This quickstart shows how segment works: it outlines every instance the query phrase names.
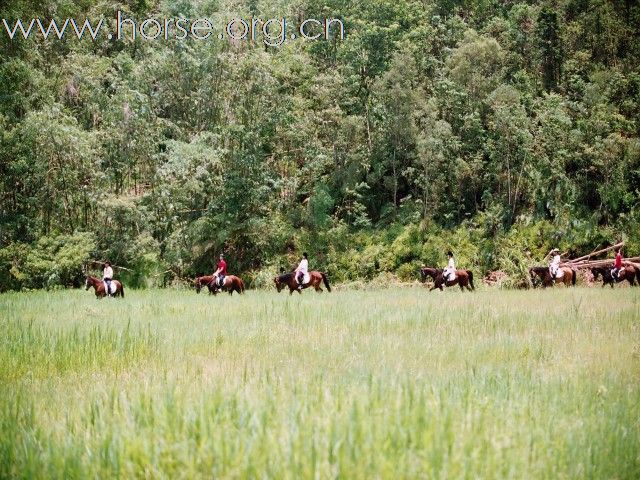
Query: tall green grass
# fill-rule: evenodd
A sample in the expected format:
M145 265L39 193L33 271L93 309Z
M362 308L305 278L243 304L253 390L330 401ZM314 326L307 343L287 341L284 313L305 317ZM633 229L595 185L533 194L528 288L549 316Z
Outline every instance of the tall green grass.
M640 478L640 289L564 289L518 292L482 291L472 294L405 289L323 294L305 292L303 296L250 291L244 297L208 296L176 291L133 291L123 300L98 300L81 290L0 295L0 477L22 478L194 478Z

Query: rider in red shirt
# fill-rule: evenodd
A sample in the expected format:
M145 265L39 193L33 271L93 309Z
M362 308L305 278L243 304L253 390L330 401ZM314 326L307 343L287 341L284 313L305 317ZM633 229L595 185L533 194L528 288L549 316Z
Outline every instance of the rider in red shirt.
M612 277L617 278L620 271L622 267L622 259L621 250L619 247L616 251L614 266L612 270Z
M217 276L218 280L218 285L216 286L223 286L224 284L224 279L226 275L227 277L227 265L224 259L223 254L220 254L219 259L217 266L217 270L214 272L214 276Z

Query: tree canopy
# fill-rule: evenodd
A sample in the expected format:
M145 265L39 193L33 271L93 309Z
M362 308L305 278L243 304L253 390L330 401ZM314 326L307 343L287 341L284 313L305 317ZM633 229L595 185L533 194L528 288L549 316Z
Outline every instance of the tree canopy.
M244 274L257 286L282 265L288 269L303 250L310 252L312 267L328 271L335 280L372 278L385 271L413 279L420 263L444 264L446 249L453 248L464 267L522 273L526 264L540 260L552 245L574 252L622 239L640 255L640 4L625 0L494 1L408 0L357 2L307 0L231 2L212 0L47 1L9 0L0 10L9 23L22 19L105 18L113 24L116 9L133 18L208 17L216 24L234 17L287 18L292 24L306 18L338 18L345 24L346 38L287 41L275 48L260 41L184 40L49 39L0 37L0 289L79 284L83 261L106 258L129 269L119 273L134 285L160 284L211 271L218 253L225 251L232 272Z

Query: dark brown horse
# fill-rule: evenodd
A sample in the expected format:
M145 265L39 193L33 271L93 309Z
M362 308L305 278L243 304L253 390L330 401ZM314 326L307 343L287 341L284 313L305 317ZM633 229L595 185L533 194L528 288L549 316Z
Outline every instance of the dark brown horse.
M456 270L456 277L453 281L445 280L444 273L444 269L428 267L422 267L420 270L422 284L426 281L427 277L431 277L434 281L434 286L428 291L432 291L435 289L443 290L443 286L451 286L458 285L463 292L465 287L470 291L476 290L473 284L473 273L469 270Z
M560 281L567 287L571 286L575 286L577 277L577 271L569 267L562 267L559 269L562 273L562 277L554 280L552 277L548 267L544 266L537 266L529 269L530 277L533 285L536 286L536 279L540 280L544 288L555 285L553 283Z
M275 277L274 283L279 293L284 288L288 286L291 294L296 290L301 294L301 289L298 289L298 282L295 277L295 273L291 272L292 273L285 273ZM302 289L312 287L318 292L322 292L321 283L323 282L329 292L331 292L331 288L329 284L327 276L325 273L317 271L309 271L309 282L302 284Z
M620 269L618 276L614 278L612 272L612 268L595 267L591 269L595 282L601 274L603 281L603 288L608 284L613 288L615 283L623 282L624 280L628 281L631 286L635 285L636 276L638 278L638 282L640 285L640 270L632 266L628 266Z
M85 283L86 290L92 287L94 288L96 297L100 299L106 296L106 292L103 280L91 276L87 276ZM115 297L119 296L124 298L124 291L123 286L121 282L117 280L111 280L111 283L116 287L115 291L113 295Z
M198 294L205 285L208 289L210 294L216 294L220 291L227 291L231 296L234 291L240 294L244 293L245 287L244 283L241 278L234 275L228 275L224 277L224 284L219 287L217 277L213 275L197 277L195 278L194 285Z

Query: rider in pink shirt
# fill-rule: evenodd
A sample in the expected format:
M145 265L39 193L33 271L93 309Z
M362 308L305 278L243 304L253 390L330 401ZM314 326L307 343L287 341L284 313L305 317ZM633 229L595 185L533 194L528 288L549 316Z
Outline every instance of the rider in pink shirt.
M621 249L617 247L615 258L614 267L612 270L612 277L617 278L621 269L622 269L622 260Z
M224 279L227 275L227 265L225 260L224 259L223 254L220 254L219 258L219 262L217 264L217 268L213 275L218 278L218 286L222 286L224 281Z

